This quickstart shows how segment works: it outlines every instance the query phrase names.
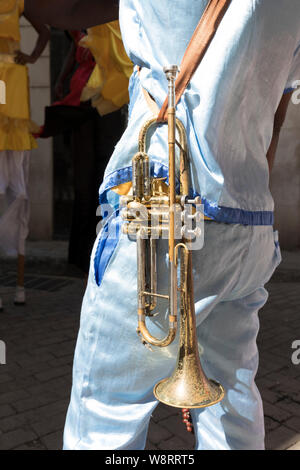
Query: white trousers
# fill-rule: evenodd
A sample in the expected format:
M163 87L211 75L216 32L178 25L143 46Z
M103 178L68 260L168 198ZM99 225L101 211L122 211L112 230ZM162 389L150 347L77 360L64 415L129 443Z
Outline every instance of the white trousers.
M208 222L205 229L205 244L202 250L193 253L196 316L198 341L202 348L202 365L208 377L220 381L227 392L223 402L209 408L192 411L196 435L196 450L254 450L264 449L264 417L261 397L255 384L258 361L256 339L259 329L258 311L265 303L268 296L264 286L281 260L277 236L271 227L248 227ZM74 362L72 394L64 433L64 450L140 450L145 446L149 421L157 402L153 394L153 386L161 379L169 376L175 366L178 348L177 342L166 348L154 348L152 353L142 345L136 334L137 319L136 260L136 244L125 239L120 240L108 265L100 286L95 283L95 269L97 265L97 247L101 241L99 236L93 251L89 281L83 303L80 328ZM168 326L167 313L162 304L156 309L162 313L148 322L151 333L160 338L165 336ZM167 262L162 254L159 258L158 275L161 292L167 292Z
M30 151L2 151L0 154L0 253L10 256L25 255L25 243L29 230L29 225L30 209L28 193L29 168L30 158Z

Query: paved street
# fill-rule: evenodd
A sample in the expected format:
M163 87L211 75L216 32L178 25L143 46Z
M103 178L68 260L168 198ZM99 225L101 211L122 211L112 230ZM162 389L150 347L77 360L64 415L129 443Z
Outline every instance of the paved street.
M49 247L41 245L37 248L33 244L26 281L28 300L27 307L15 307L12 303L14 288L14 266L10 263L2 262L0 269L0 295L3 299L5 309L0 318L0 340L6 341L7 365L0 365L0 449L56 450L62 447L62 433L70 391L73 354L79 323L80 304L84 290L84 282L75 270L71 270L59 262L50 264L45 255L52 256ZM300 340L300 253L286 253L281 267L268 287L270 294L269 302L260 314L261 332L259 336L260 356L260 368L257 382L262 394L264 402L267 437L266 442L268 449L300 449L300 365L293 365L291 358L293 341ZM152 418L149 431L147 449L177 450L193 449L193 436L187 433L176 410L160 405ZM65 244L60 244L54 256L64 257ZM36 251L44 262L34 263Z

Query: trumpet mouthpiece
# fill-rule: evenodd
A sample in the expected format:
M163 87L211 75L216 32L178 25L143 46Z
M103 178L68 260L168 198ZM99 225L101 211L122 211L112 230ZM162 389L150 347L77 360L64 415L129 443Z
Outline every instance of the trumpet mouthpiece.
M177 75L179 72L179 67L176 65L169 65L163 68L164 72L169 80L171 78L176 79Z

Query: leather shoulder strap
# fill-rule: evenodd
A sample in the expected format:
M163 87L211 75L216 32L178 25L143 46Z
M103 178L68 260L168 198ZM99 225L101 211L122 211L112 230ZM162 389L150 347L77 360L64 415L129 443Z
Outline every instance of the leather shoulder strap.
M231 2L231 0L210 0L199 22L187 48L182 61L179 74L176 81L176 104L177 104L189 83L192 77L202 60ZM159 113L157 120L159 122L164 122L167 118L168 99L167 97Z

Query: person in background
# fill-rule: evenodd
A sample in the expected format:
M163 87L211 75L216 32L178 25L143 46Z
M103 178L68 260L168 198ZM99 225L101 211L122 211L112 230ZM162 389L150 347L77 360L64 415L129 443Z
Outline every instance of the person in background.
M72 223L69 242L69 262L77 267L87 274L89 268L91 251L95 240L97 222L96 213L99 202L98 189L103 179L104 171L111 155L125 128L126 115L123 108L129 101L128 88L129 78L132 72L132 64L127 55L123 45L118 21L91 28L86 33L81 31L67 31L68 36L72 39L71 46L55 88L56 96L60 101L56 102L51 106L46 108L45 124L42 129L40 137L47 137L56 135L63 132L71 132L71 150L73 162L75 199L74 199ZM65 80L72 74L69 93L64 97Z
M19 21L24 12L24 0L1 0L0 5L0 80L6 84L6 104L0 104L0 252L12 256L18 256L17 279L17 286L14 300L16 305L22 305L26 302L24 284L25 242L28 234L29 214L28 184L30 151L37 146L32 133L38 129L30 119L29 92L29 85L27 64L33 64L38 60L45 48L50 38L49 28L32 18L30 14L24 15L34 28L38 35L33 52L28 54L20 50L20 28ZM3 307L0 298L0 311Z
M72 224L69 237L69 254L68 261L85 273L88 269L89 259L95 236L97 200L95 167L96 161L97 124L100 118L95 110L87 103L81 103L81 95L95 67L95 61L90 51L81 46L80 42L86 33L82 31L70 30L64 32L70 40L70 47L57 80L55 88L55 97L56 101L45 109L45 120L38 137L43 138L53 137L62 134L68 136L68 146L70 150L73 177L74 199L72 213ZM82 145L86 146L83 151Z

